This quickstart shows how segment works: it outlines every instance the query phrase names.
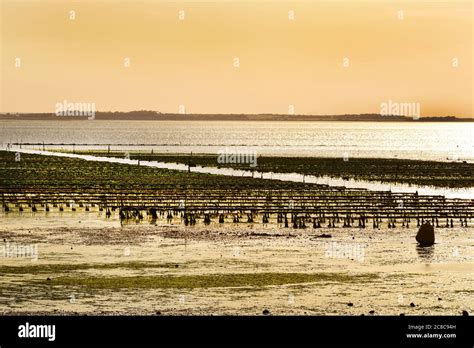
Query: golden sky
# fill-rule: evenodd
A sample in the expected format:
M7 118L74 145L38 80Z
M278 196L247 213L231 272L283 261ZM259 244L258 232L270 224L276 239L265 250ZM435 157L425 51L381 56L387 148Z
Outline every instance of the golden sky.
M56 103L64 101L95 103L98 111L154 110L164 112L178 112L180 105L184 105L187 113L287 113L291 104L297 114L379 113L381 103L388 101L420 103L422 116L441 115L473 116L473 74L472 69L473 25L472 2L440 1L213 1L21 1L1 0L1 112L54 112ZM289 11L294 11L294 20L289 19ZM70 19L71 11L75 11L75 19ZM234 67L237 57L241 66ZM128 57L131 66L124 66Z

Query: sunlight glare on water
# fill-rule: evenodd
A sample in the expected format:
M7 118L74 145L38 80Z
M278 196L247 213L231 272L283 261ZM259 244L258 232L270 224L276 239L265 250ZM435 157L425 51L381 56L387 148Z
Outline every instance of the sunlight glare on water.
M106 121L102 120L86 121L20 121L5 120L0 122L0 135L1 143L34 143L95 144L84 149L105 149L109 144L115 149L152 149L156 152L183 152L216 153L224 146L245 146L257 151L259 155L311 156L342 157L346 153L353 157L399 158L445 161L459 160L474 161L474 124L466 122L453 123L441 122L436 123L420 122L405 123L400 122L293 122L251 121L247 122L235 121ZM71 151L71 146L57 146ZM76 145L75 149L81 149L81 145ZM126 146L113 146L115 144L123 144Z

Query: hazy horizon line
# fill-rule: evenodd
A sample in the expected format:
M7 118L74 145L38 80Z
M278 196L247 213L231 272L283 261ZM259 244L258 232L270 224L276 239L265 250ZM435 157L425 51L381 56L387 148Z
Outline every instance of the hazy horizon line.
M354 113L332 114L319 114L297 113L292 114L288 113L236 113L192 113L188 112L184 113L176 112L164 112L153 110L141 109L143 110L135 109L136 110L122 111L95 111L96 114L104 114L111 113L118 114L143 113L153 113L157 115L168 115L191 116L215 116L217 115L222 116L226 115L233 116L239 115L244 116L286 116L284 117L293 116L308 116L323 117L346 116L369 116L392 117L399 117L412 118L412 116L406 115L400 115L394 114L384 115L380 113L373 113L369 112L365 113ZM14 115L18 116L25 115L51 115L59 117L84 117L80 115L59 116L54 112L47 112L41 111L39 112L0 112L0 115ZM437 116L433 115L420 115L419 118L446 118L469 119L474 118L474 116L460 116L452 114L448 115Z

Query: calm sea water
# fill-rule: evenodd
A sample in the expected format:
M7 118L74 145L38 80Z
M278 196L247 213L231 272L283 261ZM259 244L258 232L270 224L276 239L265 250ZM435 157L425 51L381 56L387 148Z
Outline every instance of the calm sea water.
M318 156L337 157L341 156L393 158L428 159L441 161L464 160L474 163L474 123L388 123L366 122L286 122L194 121L24 121L4 120L0 122L0 142L4 145L11 142L98 144L87 148L107 148L108 144L112 144L112 149L152 149L156 152L189 152L216 153L224 147L245 147L261 154L298 156ZM130 144L123 147L117 144ZM71 145L63 148L71 149ZM76 149L82 148L76 144Z

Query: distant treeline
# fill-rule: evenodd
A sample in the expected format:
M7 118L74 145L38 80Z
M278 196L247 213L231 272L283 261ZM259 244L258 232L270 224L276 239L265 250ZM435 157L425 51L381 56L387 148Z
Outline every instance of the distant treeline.
M190 114L162 113L153 111L141 110L143 111L119 112L96 112L95 119L102 120L185 120L208 121L359 121L400 122L473 122L474 118L459 118L454 116L436 117L421 117L417 120L406 116L385 116L378 114L356 114L334 115L298 115L276 114ZM0 119L31 120L87 120L86 116L58 116L53 113L4 113L0 115Z

